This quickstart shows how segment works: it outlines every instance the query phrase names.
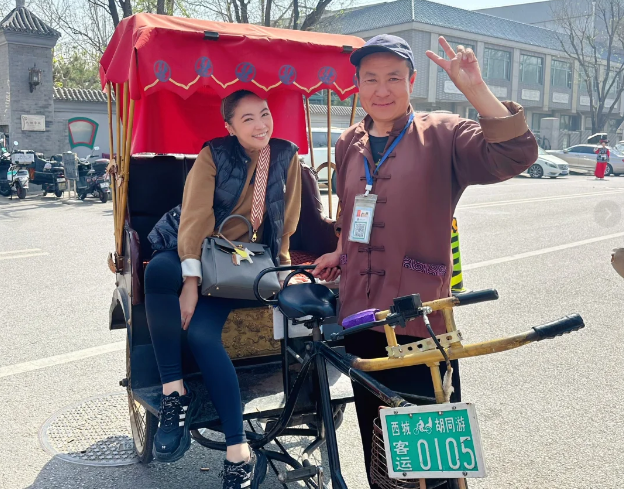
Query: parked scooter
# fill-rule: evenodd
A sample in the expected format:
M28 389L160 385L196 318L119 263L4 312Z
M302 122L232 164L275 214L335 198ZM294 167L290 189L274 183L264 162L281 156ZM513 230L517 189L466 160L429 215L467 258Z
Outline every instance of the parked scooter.
M79 189L79 199L84 200L87 196L87 194L92 194L95 198L99 198L105 204L111 196L109 175L105 172L110 160L105 159L99 159L91 163L91 169L87 172L85 180L86 182L86 187Z
M19 199L25 199L29 186L29 174L27 168L34 160L34 154L22 153L17 150L18 141L13 142L15 148L11 154L4 153L0 166L0 195L12 198L14 190Z
M46 161L46 162L42 172L34 172L37 177L37 181L33 180L33 183L37 183L42 186L43 196L46 196L48 192L54 193L56 197L60 198L67 189L67 182L65 176L65 170L63 164L53 160Z

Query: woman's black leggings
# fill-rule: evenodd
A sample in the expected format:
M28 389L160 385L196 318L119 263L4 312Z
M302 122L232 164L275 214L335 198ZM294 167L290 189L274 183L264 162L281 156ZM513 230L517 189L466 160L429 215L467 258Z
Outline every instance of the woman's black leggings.
M155 255L147 266L145 273L145 302L148 323L162 384L182 379L182 351L183 335L187 334L187 340L197 364L201 371L212 402L220 417L228 446L244 443L246 439L243 427L242 406L238 379L232 362L224 348L221 338L222 330L231 310L249 307L258 307L258 302L216 298L199 295L199 300L187 331L182 330L179 297L183 282L180 260L176 251L165 251Z

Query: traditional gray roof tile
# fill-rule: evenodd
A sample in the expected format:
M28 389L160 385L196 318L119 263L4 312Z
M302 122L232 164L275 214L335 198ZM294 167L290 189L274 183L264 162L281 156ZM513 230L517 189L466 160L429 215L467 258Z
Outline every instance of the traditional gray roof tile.
M331 22L334 30L344 34L351 34L411 22L417 22L502 39L558 50L562 47L555 32L551 30L477 12L462 9L425 0L399 0L394 2L383 3L355 9L338 15L325 22ZM414 14L412 19L412 4Z
M59 38L61 34L46 24L29 10L23 6L12 10L0 23L0 30L34 34Z
M107 103L107 93L100 90L84 89L62 88L54 87L54 99L61 101L84 102L90 102Z

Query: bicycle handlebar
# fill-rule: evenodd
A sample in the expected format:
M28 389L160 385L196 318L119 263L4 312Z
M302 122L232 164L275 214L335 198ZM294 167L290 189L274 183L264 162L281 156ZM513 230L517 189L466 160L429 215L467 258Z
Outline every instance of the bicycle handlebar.
M316 268L316 265L298 265L292 266L283 266L268 268L259 273L254 282L253 288L254 294L257 300L267 305L277 305L277 300L263 298L259 291L259 283L264 275L274 272L287 271L291 270L292 272L286 278L284 282L284 287L286 287L291 279L293 277L298 274L304 274L310 279L312 283L315 283L315 279L308 271Z
M558 336L580 330L585 327L582 317L577 314L573 314L552 322L543 324L539 326L533 327L536 337L533 341L540 341L546 339L553 339Z
M581 315L573 314L552 322L533 327L531 330L508 337L468 345L452 346L445 350L450 360L480 356L511 350L528 344L537 341L554 338L563 334L581 330L585 325ZM402 367L426 364L429 365L442 362L446 360L438 349L422 351L407 354L401 358L391 358L385 357L369 359L364 359L353 356L349 356L352 368L364 371L374 371L387 370Z
M460 306L469 305L481 302L489 301L498 300L499 296L497 290L493 289L484 289L486 290L474 291L468 292L455 294L454 298L459 302L455 305Z

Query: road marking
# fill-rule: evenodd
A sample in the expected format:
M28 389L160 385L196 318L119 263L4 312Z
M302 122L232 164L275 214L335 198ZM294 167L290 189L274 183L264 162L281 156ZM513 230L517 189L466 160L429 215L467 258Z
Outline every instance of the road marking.
M4 260L19 259L32 257L45 256L49 255L49 253L47 252L40 252L42 253L21 254L20 255L0 256L0 260Z
M125 341L122 341L76 351L64 354L16 364L0 367L0 378L8 377L22 373L34 371L53 366L60 365L97 356L108 353L116 352L125 349L126 345ZM624 237L624 232L622 232L557 246L485 261L463 266L463 271L476 269L498 264L505 263L522 259L541 255L617 238Z
M45 368L64 364L108 353L120 351L126 349L126 342L122 341L76 351L68 353L40 359L11 365L0 367L0 378L12 376L18 374L39 370Z
M561 196L541 197L503 201L479 203L463 205L458 206L459 210L491 207L517 204L552 201L571 199L583 197L588 197L619 194L623 192L623 190L613 190L611 191L586 193L565 195Z
M624 236L624 232L608 235L589 239L557 246L529 252L517 254L486 261L466 265L462 267L463 271L476 269L486 267L492 265L510 262L526 258L538 256L581 246L585 245L617 238Z
M25 250L20 250L8 251L0 252L0 255L12 254L23 253L38 252L43 251L40 249L23 249Z

